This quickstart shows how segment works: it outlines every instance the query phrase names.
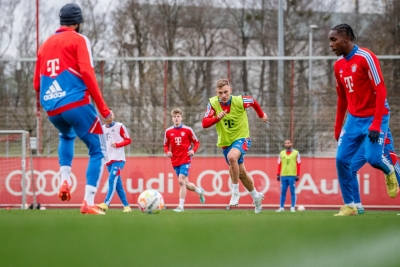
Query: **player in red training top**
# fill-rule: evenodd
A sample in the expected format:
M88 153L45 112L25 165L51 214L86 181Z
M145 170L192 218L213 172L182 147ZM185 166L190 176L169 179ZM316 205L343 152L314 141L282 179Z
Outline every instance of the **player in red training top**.
M386 98L386 89L378 60L375 54L365 48L358 47L354 42L356 38L351 27L346 24L341 24L332 28L329 34L330 46L335 54L340 57L334 65L334 72L336 80L337 100L337 111L334 132L338 145L336 160L336 164L344 205L336 216L357 215L357 209L355 208L352 187L352 174L350 166L352 159L362 144L365 146L365 159L373 167L381 170L385 173L388 192L391 197L397 197L398 186L393 166L382 156L383 146L389 123L389 108ZM343 127L346 111L348 111L347 119Z
M193 183L189 182L188 178L189 170L191 166L191 159L197 150L200 144L193 130L189 127L182 124L183 114L181 108L176 108L171 111L172 120L174 125L166 129L164 139L164 151L171 159L172 165L178 177L180 187L179 198L179 204L177 208L172 211L178 212L184 212L184 204L186 196L186 189L196 192L199 195L201 204L205 203L204 189L196 187Z
M40 102L43 108L47 113L51 122L59 131L59 145L58 150L61 178L60 183L59 198L63 201L70 200L72 182L70 177L71 167L74 151L74 143L77 135L89 149L89 162L86 174L86 183L84 199L81 208L81 214L106 214L94 205L94 199L104 167L104 140L101 122L91 101L93 100L100 114L105 118L111 114L101 95L97 82L94 70L89 39L78 32L83 21L81 8L75 4L67 4L61 8L59 14L61 27L40 46L33 79L34 88L40 96Z
M222 152L229 167L229 171L232 182L232 194L229 206L238 206L240 197L239 186L239 179L252 197L255 205L255 214L260 213L262 209L262 202L264 195L256 190L253 181L247 172L244 163L244 156L251 145L250 133L248 119L246 109L250 107L254 108L259 118L265 123L268 121L268 117L263 111L255 99L249 96L237 96L231 95L232 91L228 79L223 78L216 81L216 96L210 98L202 123L203 128L207 128L215 125L218 136L217 146L222 148Z

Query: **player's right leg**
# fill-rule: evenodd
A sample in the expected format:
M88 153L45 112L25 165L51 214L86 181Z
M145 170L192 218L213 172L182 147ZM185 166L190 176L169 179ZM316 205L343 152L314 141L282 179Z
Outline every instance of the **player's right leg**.
M289 182L287 178L283 176L281 176L281 186L280 203L280 208L275 212L283 212L284 210L284 205L286 200L286 196L288 185L289 187Z
M52 123L59 131L59 139L58 150L60 170L60 178L59 186L60 184L59 193L59 198L63 201L67 200L68 202L71 198L71 193L72 181L70 177L72 161L74 154L74 146L75 142L76 134L71 125L68 121L64 120L62 114L54 116L50 116L49 119Z
M223 148L223 153L228 164L229 164L230 168L229 172L230 172L232 183L232 193L230 202L229 206L237 206L239 203L240 196L239 189L239 165L238 160L241 156L241 152L239 149L235 148L232 147L233 143L232 145L224 149Z
M182 173L181 173L184 168L183 169L181 164L180 166L174 166L174 170L175 170L177 177L178 175L178 180L180 188L179 193L179 203L177 208L173 209L174 212L184 212L184 204L186 196L186 182L185 180L186 176Z
M355 215L356 211L354 204L354 200L352 186L351 160L361 145L362 143L362 131L364 124L360 119L348 114L346 122L342 130L338 141L338 145L336 159L336 165L338 176L339 183L342 194L343 199L345 206L340 209L339 213L335 216L342 216ZM351 208L351 210L347 208L347 206Z
M354 156L351 163L351 168L352 178L351 185L352 183L353 196L356 208L357 208L358 214L364 214L364 209L362 205L360 195L359 182L357 178L357 173L366 162L364 144L361 145L361 146Z

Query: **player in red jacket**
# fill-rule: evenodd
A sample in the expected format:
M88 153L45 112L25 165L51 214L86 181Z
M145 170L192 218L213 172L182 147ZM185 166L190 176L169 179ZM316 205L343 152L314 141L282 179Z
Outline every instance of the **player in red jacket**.
M81 208L81 214L106 214L94 205L94 199L104 167L104 144L102 126L95 109L91 102L90 97L93 99L101 115L106 118L110 115L110 111L104 101L100 92L95 75L90 43L87 37L78 33L83 20L81 8L75 4L67 4L61 8L59 15L61 27L40 46L33 79L34 88L40 96L40 102L43 108L47 113L51 122L59 131L59 145L58 149L61 179L60 184L59 198L63 201L70 200L72 182L70 177L71 167L74 151L74 142L77 135L85 143L89 150L89 162L86 174L85 196Z
M178 177L180 187L179 198L179 204L177 208L172 211L178 212L184 212L184 205L187 189L195 192L199 195L201 204L205 203L204 189L196 187L193 183L189 182L188 178L189 170L191 166L191 159L197 150L200 144L192 128L189 127L182 124L183 114L182 110L179 107L172 110L171 114L174 125L166 129L164 137L164 151L171 159L172 165Z
M335 54L340 57L334 65L334 72L336 80L337 100L337 106L336 121L334 130L335 138L338 142L336 161L339 182L343 198L345 204L336 215L340 216L357 215L357 210L354 205L352 186L352 175L350 165L353 157L363 143L365 147L365 159L373 167L381 170L385 173L388 192L391 197L397 197L398 185L393 166L382 156L383 146L389 123L389 108L386 98L386 90L378 59L369 49L359 47L353 43L356 38L351 27L346 24L341 24L332 28L329 34L330 46ZM346 111L348 112L347 119L343 126Z

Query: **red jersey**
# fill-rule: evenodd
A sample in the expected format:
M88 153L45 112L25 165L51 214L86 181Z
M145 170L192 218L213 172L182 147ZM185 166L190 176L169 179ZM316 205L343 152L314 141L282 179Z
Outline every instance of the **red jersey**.
M110 112L101 95L95 75L91 50L90 43L87 37L78 33L71 28L62 26L40 46L37 59L33 80L34 88L40 95L40 100L43 107L47 112L49 116L53 116L70 109L89 104L90 100L89 95L93 99L99 112L104 118L108 116Z
M172 126L166 129L164 139L164 149L165 153L172 152L171 162L174 167L191 162L191 156L188 155L188 152L192 149L195 153L198 148L200 143L193 130L189 127L181 124L182 125L178 127ZM192 142L194 145L192 148Z
M207 128L210 127L219 121L216 114L214 109L209 102L202 122L202 124L203 128ZM253 107L257 114L260 119L264 116L264 113L257 101L250 96L243 96L242 95L244 108L246 109L249 107ZM220 103L220 104L223 110L224 110L228 113L230 112L231 100L230 100L225 104L221 102Z
M379 62L375 54L365 48L360 48L355 45L352 51L348 56L339 58L334 65L334 70L336 81L336 88L338 97L337 104L337 110L335 128L335 139L338 139L344 120L346 110L352 115L356 117L366 117L373 116L374 118L369 129L372 130L380 131L382 116L389 113L389 107L386 100L386 89Z

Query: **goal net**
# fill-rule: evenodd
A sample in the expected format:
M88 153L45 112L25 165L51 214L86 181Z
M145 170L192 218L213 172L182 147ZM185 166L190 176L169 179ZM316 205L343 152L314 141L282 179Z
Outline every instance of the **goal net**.
M31 208L31 209L40 207L36 200L36 183L34 180L33 158L32 153L31 138L29 132L22 130L0 130L0 208L19 208L24 209Z

